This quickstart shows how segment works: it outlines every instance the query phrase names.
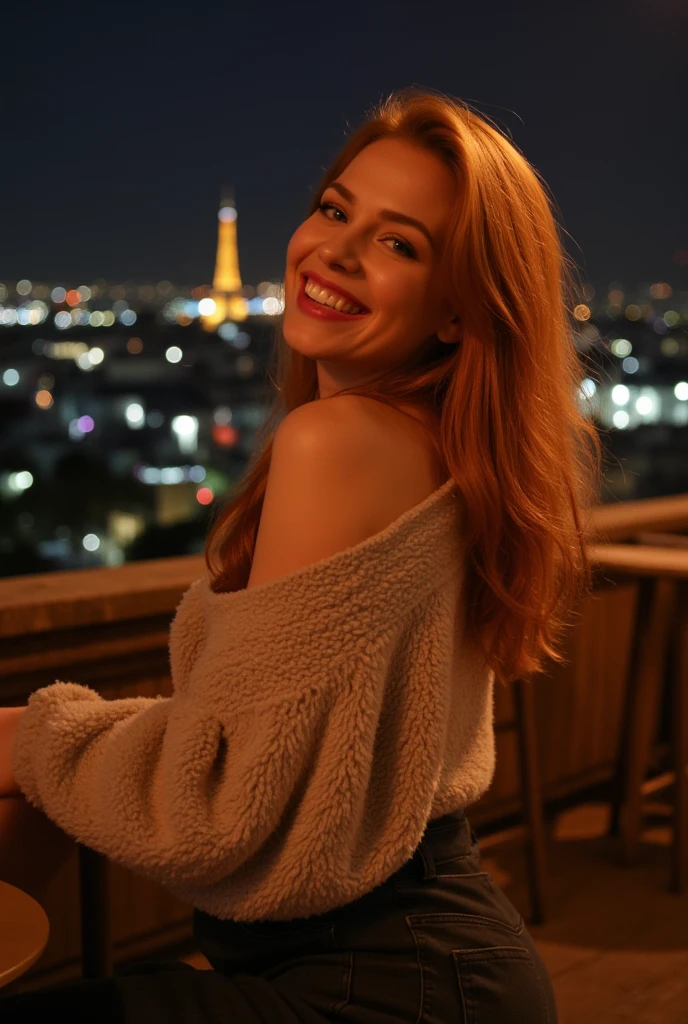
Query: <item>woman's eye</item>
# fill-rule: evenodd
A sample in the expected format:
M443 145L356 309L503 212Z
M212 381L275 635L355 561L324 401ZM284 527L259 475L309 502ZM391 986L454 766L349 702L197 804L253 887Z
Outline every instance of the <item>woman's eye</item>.
M340 213L344 213L338 207L331 203L325 202L321 202L318 207L320 211L324 212L329 209L332 209Z
M402 246L406 251L401 255L405 255L410 258L416 259L416 255L411 245L402 239L394 236L388 236L387 240L391 240ZM321 202L318 206L318 210L323 213L324 216L327 216L327 211L331 209L345 216L344 212L334 204L329 202Z

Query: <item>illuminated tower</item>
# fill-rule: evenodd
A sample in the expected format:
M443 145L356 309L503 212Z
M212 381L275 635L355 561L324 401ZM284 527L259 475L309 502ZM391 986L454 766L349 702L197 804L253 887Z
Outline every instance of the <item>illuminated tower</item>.
M218 236L213 286L209 296L215 301L215 307L212 313L200 316L204 330L213 331L226 320L241 321L245 320L248 314L247 300L240 294L242 286L240 276L237 243L237 214L232 187L223 189L218 216Z

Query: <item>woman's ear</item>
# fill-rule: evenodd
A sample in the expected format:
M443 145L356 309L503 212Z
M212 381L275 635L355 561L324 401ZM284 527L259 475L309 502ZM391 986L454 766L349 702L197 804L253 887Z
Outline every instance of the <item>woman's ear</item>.
M461 339L462 329L461 317L455 316L445 324L440 327L436 333L439 340L446 344L455 344Z

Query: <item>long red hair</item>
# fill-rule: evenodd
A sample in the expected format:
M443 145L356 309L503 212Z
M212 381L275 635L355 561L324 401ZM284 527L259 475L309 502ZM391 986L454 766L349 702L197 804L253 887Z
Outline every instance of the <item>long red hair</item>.
M343 390L390 404L431 405L438 412L436 445L463 498L466 557L465 587L468 626L501 684L544 669L545 658L566 662L559 645L571 611L592 587L592 569L586 553L590 509L600 501L603 456L597 429L587 413L581 384L591 370L584 368L573 340L576 320L572 314L580 284L563 246L548 190L541 177L503 132L460 100L432 90L407 87L380 101L352 135L323 177L306 214L314 213L326 188L364 147L381 138L398 137L437 155L454 173L458 189L441 270L462 325L462 339L453 347L440 342L412 366L406 366L372 384ZM276 389L246 472L219 510L207 536L205 557L215 593L245 588L250 572L276 429L289 411L318 398L317 363L286 344L278 321L268 374Z

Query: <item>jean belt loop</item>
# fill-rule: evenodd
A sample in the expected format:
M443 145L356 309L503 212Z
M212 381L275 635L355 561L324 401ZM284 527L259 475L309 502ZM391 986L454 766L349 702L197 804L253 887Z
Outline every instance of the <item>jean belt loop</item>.
M429 844L423 839L418 849L422 858L424 870L423 879L434 879L437 877L434 860Z

